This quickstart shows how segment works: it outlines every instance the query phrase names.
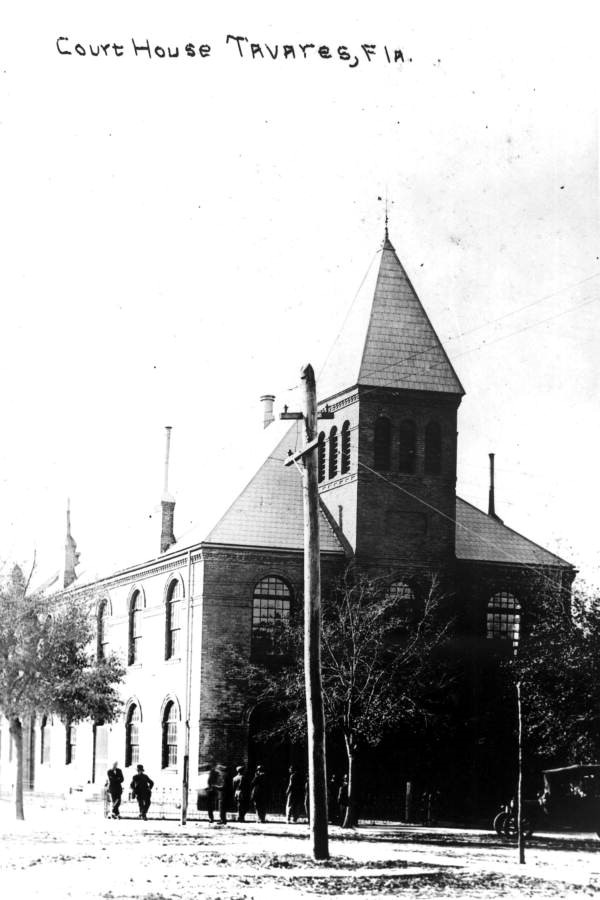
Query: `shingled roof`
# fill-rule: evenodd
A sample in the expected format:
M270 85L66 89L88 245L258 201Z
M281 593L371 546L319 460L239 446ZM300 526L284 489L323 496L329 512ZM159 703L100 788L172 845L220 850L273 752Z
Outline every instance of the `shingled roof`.
M317 380L319 398L324 401L355 385L359 385L464 394L462 386L426 313L387 235L377 259L372 263L325 365Z
M244 489L204 540L205 543L296 549L304 549L304 526L302 478L295 466L284 467L284 463L289 449L294 450L298 444L297 423L293 424ZM322 510L320 520L320 551L344 552L342 546Z
M458 560L470 561L549 566L572 567L568 562L514 531L495 518L478 509L457 496L456 501L456 556Z

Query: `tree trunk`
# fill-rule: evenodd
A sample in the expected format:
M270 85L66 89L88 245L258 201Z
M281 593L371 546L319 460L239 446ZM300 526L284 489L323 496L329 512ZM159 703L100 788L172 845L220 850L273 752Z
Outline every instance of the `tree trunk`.
M358 823L358 806L357 801L358 797L357 782L357 777L356 752L350 739L346 738L346 745L348 764L348 800L343 823L343 828L350 828L355 827Z
M17 820L24 820L23 791L23 730L20 720L13 716L9 721L9 730L15 746L17 765L16 771L15 792L16 816Z

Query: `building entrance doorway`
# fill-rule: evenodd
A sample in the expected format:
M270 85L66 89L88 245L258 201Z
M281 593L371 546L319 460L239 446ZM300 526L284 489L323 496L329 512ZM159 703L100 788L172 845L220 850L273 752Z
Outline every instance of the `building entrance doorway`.
M281 815L285 814L285 793L289 776L289 767L293 764L304 774L306 773L307 759L305 746L291 743L290 739L280 731L286 715L283 711L274 709L270 704L260 704L253 709L249 719L248 770L251 780L258 764L262 765L266 773L269 789L267 813Z

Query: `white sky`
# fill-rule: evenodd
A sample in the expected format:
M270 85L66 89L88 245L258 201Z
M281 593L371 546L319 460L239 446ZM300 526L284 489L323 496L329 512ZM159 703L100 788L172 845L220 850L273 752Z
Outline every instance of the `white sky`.
M0 15L1 377L3 409L0 448L0 558L27 561L36 547L41 569L57 569L63 552L65 497L71 496L73 529L84 561L144 557L159 549L158 505L162 487L163 425L173 425L171 489L177 497L176 534L183 533L208 505L217 508L224 482L262 426L258 395L273 391L285 403L303 362L320 366L383 235L383 194L390 195L390 235L467 391L459 416L459 494L486 509L488 451L497 453L497 510L508 525L575 562L586 580L600 583L597 543L600 244L598 205L598 27L592 3L306 3L288 7L280 2L209 4L137 2L26 2L5 4ZM241 60L224 39L229 32L267 43L347 44L354 53L363 41L378 44L378 57L351 70L339 60ZM135 59L130 38L167 46L210 43L211 59ZM85 43L116 41L126 46L123 58L59 56L54 43L60 34ZM409 62L395 66L386 63L382 47L401 47Z

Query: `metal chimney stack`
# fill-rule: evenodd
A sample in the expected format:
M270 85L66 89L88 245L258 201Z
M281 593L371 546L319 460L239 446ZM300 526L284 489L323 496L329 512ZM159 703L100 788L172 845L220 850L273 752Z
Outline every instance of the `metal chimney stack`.
M166 426L166 444L164 468L164 476L163 495L161 501L162 516L161 531L160 552L163 553L175 542L174 529L174 517L175 499L168 493L169 464L170 452L171 426Z

